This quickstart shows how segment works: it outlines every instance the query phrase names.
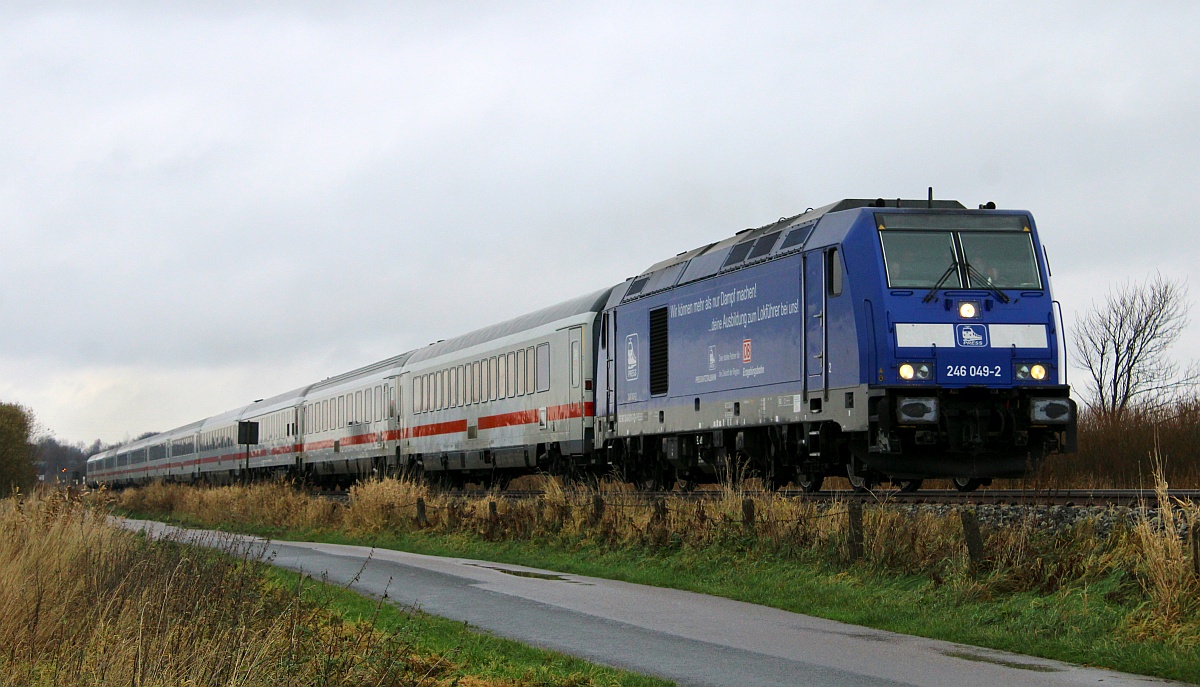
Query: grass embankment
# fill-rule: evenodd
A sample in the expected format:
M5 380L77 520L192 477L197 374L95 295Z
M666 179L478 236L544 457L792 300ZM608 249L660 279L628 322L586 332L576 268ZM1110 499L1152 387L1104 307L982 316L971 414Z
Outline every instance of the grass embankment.
M1200 509L1185 503L1115 525L1103 535L1093 521L1064 528L1047 528L1032 519L1004 527L983 527L985 559L973 565L966 554L960 516L882 504L865 507L862 560L849 562L847 506L725 491L720 501L648 501L615 485L568 491L549 481L545 496L535 500L507 500L497 494L455 500L415 483L388 479L354 487L347 505L315 498L280 484L204 489L158 484L115 495L116 505L127 512L275 537L361 544L425 553L480 558L709 593L879 628L1200 683L1200 577L1181 529L1200 520ZM416 522L417 498L426 502L428 523ZM745 499L753 502L754 527L744 525Z
M647 685L667 683L594 666L582 661L468 631L463 624L403 610L257 563L249 550L230 543L212 549L149 539L111 526L100 512L53 492L42 497L0 500L0 685L245 685L282 686L359 684L384 686L419 685Z

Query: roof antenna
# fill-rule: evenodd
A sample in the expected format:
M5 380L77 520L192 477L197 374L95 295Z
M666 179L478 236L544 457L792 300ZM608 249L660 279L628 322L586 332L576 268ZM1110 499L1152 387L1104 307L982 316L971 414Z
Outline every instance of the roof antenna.
M931 185L928 189L928 196L927 207L932 210L933 204L933 188Z

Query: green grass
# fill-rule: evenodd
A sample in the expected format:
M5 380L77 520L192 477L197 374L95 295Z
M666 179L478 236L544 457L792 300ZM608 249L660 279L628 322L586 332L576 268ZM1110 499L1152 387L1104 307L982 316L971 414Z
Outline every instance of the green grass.
M711 594L870 627L1146 675L1200 683L1200 647L1167 641L1131 640L1126 623L1133 608L1121 592L1122 580L1107 579L1046 595L1029 592L992 595L962 580L946 582L924 576L904 576L876 572L863 565L832 565L821 560L778 556L748 546L698 550L632 547L613 549L587 542L555 543L542 540L490 542L469 534L441 535L429 532L353 536L328 530L296 531L254 527L227 528L270 538L364 545L426 554L482 559ZM183 518L174 519L182 524L206 526Z
M370 622L379 630L404 636L418 653L444 656L461 667L460 675L468 675L490 681L511 682L518 685L574 687L591 686L665 687L673 682L602 666L563 654L533 647L473 630L467 624L430 615L419 610L407 609L361 595L342 587L306 579L301 587L307 597L322 604L345 620ZM301 581L301 574L272 567L267 574L272 581L288 588L296 588Z

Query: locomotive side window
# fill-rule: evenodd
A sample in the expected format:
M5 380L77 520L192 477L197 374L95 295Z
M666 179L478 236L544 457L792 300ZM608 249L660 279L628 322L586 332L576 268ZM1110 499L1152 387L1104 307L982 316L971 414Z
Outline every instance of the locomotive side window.
M838 249L835 247L829 249L826 254L827 260L826 270L828 294L835 297L841 295L843 287L843 268Z
M550 347L548 343L543 343L536 346L536 388L538 392L550 391Z

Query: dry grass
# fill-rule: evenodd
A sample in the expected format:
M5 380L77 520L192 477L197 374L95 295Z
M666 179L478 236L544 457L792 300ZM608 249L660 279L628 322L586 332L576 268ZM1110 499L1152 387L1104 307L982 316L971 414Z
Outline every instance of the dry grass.
M1121 414L1104 415L1091 411L1082 411L1079 421L1079 450L1076 454L1051 456L1033 482L1044 486L1064 488L1154 488L1156 470L1175 488L1200 489L1200 397L1159 409L1134 409Z
M415 652L413 643L403 636L381 632L372 623L345 622L301 590L266 583L261 565L243 552L228 547L218 551L167 542L155 542L108 525L104 514L56 492L40 497L0 500L0 685L303 685L446 685L459 679L454 665L441 656ZM208 508L209 500L159 488L144 490L142 503L164 504L169 500ZM264 504L276 488L261 486L246 491L259 498L249 503Z
M1185 524L1193 537L1200 537L1196 529L1200 524L1200 510L1189 504L1171 499L1167 494L1168 485L1158 470L1155 486L1160 507L1156 518L1141 517L1133 528L1132 543L1136 551L1135 558L1141 565L1139 578L1147 600L1140 612L1129 620L1133 635L1184 642L1194 645L1200 644L1200 629L1194 624L1200 612L1200 562L1190 557L1181 534ZM1190 556L1196 556L1195 547Z
M123 509L147 512L185 514L205 522L251 525L298 529L322 527L339 524L340 508L336 502L313 498L283 482L264 483L247 486L229 486L218 488L185 488L156 482L135 490L127 490L120 493L117 502Z

